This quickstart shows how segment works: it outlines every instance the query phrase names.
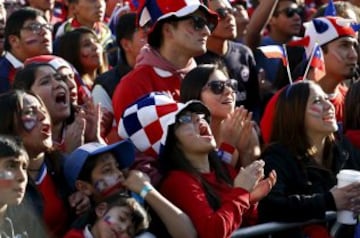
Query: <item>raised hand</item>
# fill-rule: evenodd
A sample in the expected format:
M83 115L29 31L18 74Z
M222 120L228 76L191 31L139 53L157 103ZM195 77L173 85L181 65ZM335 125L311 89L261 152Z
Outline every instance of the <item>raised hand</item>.
M86 121L84 118L83 112L81 111L75 113L75 117L74 122L66 126L64 134L65 151L63 152L67 153L70 153L76 149L78 147L84 144L85 140L85 135Z
M235 147L237 146L238 142L241 137L244 121L248 112L242 105L234 110L234 112L230 113L226 119L222 122L220 130L220 140L218 143L220 144L224 142L231 145Z
M150 184L150 179L148 175L140 171L134 170L130 170L123 184L126 188L136 193L140 193L141 189L143 188L145 184Z
M256 160L246 167L241 167L239 172L237 176L235 177L234 182L234 187L240 187L250 192L254 190L255 186L259 183L260 180L264 178L264 168L265 162L262 160Z
M95 105L91 97L87 97L84 99L84 103L82 107L84 111L84 117L86 121L85 140L85 142L89 142L100 141L101 136L100 135L100 125L102 113L101 112L101 108L99 104Z
M250 193L250 201L251 203L255 203L259 201L269 194L272 188L275 184L277 179L277 176L275 170L272 170L267 178L260 181Z

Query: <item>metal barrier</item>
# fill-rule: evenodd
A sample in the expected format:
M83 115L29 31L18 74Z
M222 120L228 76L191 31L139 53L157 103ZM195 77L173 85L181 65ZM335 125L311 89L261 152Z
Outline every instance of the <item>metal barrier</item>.
M285 231L285 230L310 224L321 222L328 222L335 221L336 219L336 212L334 211L328 211L324 220L312 220L305 222L294 223L276 222L270 222L252 226L238 229L232 234L231 238L239 238L252 237L262 235L266 235L270 238L272 234L273 234L280 231ZM331 233L336 232L336 230L332 230Z

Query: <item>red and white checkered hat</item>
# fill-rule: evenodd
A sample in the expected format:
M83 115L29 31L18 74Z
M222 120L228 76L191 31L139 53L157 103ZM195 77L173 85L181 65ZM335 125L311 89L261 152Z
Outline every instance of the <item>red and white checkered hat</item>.
M176 116L185 109L195 112L200 112L206 115L206 119L210 120L210 112L206 106L200 101L194 100L190 101L185 104L176 102L167 94L160 92L154 92L139 99L125 110L123 115L119 122L118 131L119 136L125 139L130 139L138 150L150 156L157 157L165 143L167 135L168 126L174 124L176 120Z
M142 4L139 6L138 13L138 20L141 27L150 22L151 22L154 28L157 22L170 17L173 16L180 18L189 15L193 13L199 9L202 9L207 15L209 21L214 22L216 27L218 16L216 13L208 9L201 1L197 0L144 0Z
M355 37L356 33L353 27L354 22L353 20L335 16L327 16L315 18L308 22L304 23L305 31L304 38L307 37L309 38L309 44L305 47L306 53L308 57L310 56L312 51L315 44L316 43L321 46L327 43L340 37L347 36Z

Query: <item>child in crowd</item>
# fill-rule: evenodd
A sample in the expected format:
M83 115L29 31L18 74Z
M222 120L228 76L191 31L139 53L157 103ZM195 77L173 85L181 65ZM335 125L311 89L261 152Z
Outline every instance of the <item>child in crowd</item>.
M133 198L116 194L109 197L103 202L99 203L91 212L88 219L89 223L84 229L73 229L66 234L64 238L105 238L117 237L126 238L131 238L148 228L149 224L149 218L144 208Z
M31 213L24 213L25 211L22 207L18 206L24 198L26 186L28 181L27 170L29 163L29 159L28 155L19 139L11 136L0 135L0 194L1 192L0 201L0 237L11 238L45 237L41 226L31 216L30 218Z
M113 194L117 193L129 195L129 191L139 194L154 210L163 221L172 237L195 237L196 233L188 216L172 204L164 197L150 184L148 176L138 171L128 171L127 168L132 164L135 157L135 153L133 145L129 141L125 140L114 144L108 145L97 143L88 143L76 149L66 160L64 166L65 177L70 186L74 189L81 191L92 198L95 206L104 199Z

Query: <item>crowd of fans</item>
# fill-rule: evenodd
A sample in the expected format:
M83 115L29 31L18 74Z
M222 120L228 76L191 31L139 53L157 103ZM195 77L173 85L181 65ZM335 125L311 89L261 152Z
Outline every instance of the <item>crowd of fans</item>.
M271 237L331 238L331 223L323 222L326 212L348 210L360 216L360 181L338 188L336 174L343 169L360 170L360 75L359 60L360 1L302 0L0 0L0 238L129 238L178 237L229 238L236 230L268 222L293 222L320 221L274 233ZM360 238L360 225L348 224L341 227L339 237Z

